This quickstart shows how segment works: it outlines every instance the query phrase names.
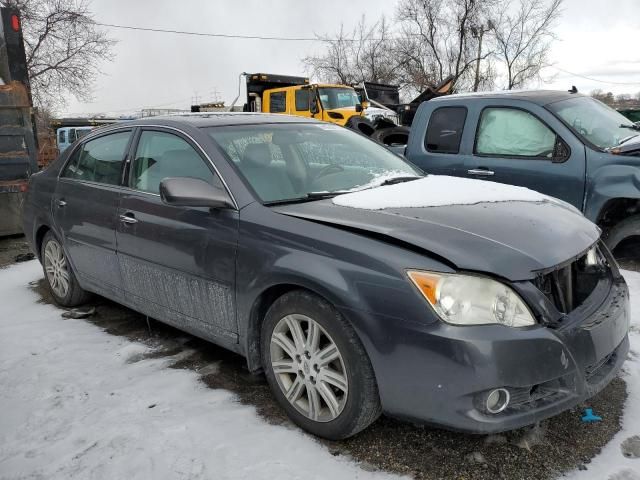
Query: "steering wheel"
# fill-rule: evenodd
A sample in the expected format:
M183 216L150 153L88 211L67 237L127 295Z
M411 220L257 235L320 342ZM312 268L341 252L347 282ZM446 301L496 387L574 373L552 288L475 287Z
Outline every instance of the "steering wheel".
M321 169L313 178L314 181L329 174L344 171L344 169L341 165L337 164L329 164Z
M541 152L536 156L541 157L547 157L549 158L553 156L554 150L555 149L548 149Z

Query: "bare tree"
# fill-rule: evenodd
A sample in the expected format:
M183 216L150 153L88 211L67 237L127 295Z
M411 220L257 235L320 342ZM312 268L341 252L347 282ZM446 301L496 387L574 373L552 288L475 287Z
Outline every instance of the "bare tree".
M410 84L420 91L429 86L440 82L451 75L455 78L457 90L463 89L475 83L475 71L481 72L481 61L490 56L490 51L483 51L481 42L484 35L488 9L496 0L401 0L398 7L397 16L401 34L396 46L396 53L399 60L402 74ZM478 73L478 87L482 75Z
M0 0L1 5L18 9L21 15L28 68L34 101L38 106L51 109L65 105L65 94L71 94L81 100L87 100L91 98L93 84L101 62L112 59L111 52L115 42L94 24L89 9L89 3L85 0Z
M322 43L323 53L307 56L302 60L308 71L314 76L323 81L334 82L342 84L351 84L367 81L390 83L397 79L392 52L392 41L387 20L383 17L372 25L368 24L364 14L355 29L350 32L345 32L343 24L335 37L324 35L317 36Z
M541 70L550 64L549 59L550 43L556 38L553 29L557 20L561 13L562 0L519 0L515 6L509 2L500 6L500 10L495 23L495 33L496 55L501 61L505 70L507 79L506 86L509 90L522 87L532 80L540 77Z

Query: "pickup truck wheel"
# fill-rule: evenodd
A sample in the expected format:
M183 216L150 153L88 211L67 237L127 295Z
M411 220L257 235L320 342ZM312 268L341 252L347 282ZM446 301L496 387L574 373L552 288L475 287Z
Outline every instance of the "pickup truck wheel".
M617 259L622 256L626 257L630 256L626 252L622 252L620 247L628 241L631 241L635 240L637 244L640 244L640 215L634 215L621 221L608 230L605 237L605 242L607 246ZM640 254L637 249L635 255L636 259L640 258Z
M44 237L41 248L41 256L44 275L50 291L55 300L59 305L67 307L73 307L85 303L89 298L89 294L80 287L68 261L67 261L65 253L60 242L50 230Z
M381 409L375 376L369 359L353 329L340 314L326 301L306 291L296 290L286 294L275 301L266 314L261 333L261 347L263 367L271 389L278 402L297 425L315 435L332 440L344 439L364 429L379 417Z

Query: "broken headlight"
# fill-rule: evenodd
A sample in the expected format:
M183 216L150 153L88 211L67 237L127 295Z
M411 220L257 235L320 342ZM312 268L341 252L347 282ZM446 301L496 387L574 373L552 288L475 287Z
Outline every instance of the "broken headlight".
M437 313L441 319L448 323L458 325L474 325L497 324L513 327L522 327L535 325L536 321L529 309L517 293L509 287L499 282L485 277L462 274L448 274L413 270L407 272L410 279Z

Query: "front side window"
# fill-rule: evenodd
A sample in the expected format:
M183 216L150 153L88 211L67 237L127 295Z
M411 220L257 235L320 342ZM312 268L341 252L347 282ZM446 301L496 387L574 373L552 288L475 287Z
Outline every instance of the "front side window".
M525 111L517 109L496 107L484 109L481 116L476 139L475 153L482 155L487 155L521 157L552 158L556 141L556 134L533 115Z
M222 188L221 182L206 164L204 160L188 142L179 136L170 133L158 131L143 131L138 143L130 177L130 186L141 191L158 194L161 181L169 177L188 177L201 179L215 186Z
M295 91L295 107L297 111L309 111L309 97L310 91L307 87L306 89L300 89Z
M435 110L432 114L429 121L425 142L426 149L431 152L455 154L459 152L460 143L466 118L467 110L465 107L443 107Z
M286 92L274 92L270 94L270 113L281 113L286 112Z
M63 177L112 185L120 185L122 166L126 153L127 146L131 135L131 131L125 131L102 136L87 142L75 150L62 175Z
M382 146L352 131L339 126L320 124L265 124L261 125L218 127L207 128L207 132L235 165L263 202L278 202L318 194L328 194L373 187L393 177L418 177L422 175L420 171Z

